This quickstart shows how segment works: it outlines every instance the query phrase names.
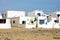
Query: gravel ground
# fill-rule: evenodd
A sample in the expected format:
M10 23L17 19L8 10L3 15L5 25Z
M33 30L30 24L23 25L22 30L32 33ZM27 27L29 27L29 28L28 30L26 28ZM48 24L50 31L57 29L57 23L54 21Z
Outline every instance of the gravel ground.
M30 29L22 28L13 28L9 29L0 29L0 40L60 40L60 29L43 29L41 28L37 29L39 28L34 29Z

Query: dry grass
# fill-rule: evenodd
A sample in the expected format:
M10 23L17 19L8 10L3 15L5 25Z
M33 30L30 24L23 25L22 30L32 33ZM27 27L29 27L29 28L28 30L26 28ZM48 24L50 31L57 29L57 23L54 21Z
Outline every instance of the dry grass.
M14 28L8 29L0 29L0 40L60 40L60 29L46 29L40 28L32 29L20 28L12 27Z

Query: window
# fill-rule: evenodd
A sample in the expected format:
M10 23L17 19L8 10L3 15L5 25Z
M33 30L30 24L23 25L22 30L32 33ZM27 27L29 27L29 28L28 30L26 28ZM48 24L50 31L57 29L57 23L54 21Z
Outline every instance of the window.
M6 23L6 19L0 19L0 23Z
M33 23L33 21L30 22Z
M26 24L26 21L22 21L22 24Z
M15 21L12 22L15 23Z
M41 14L39 13L36 14L39 16L41 16Z
M4 15L3 13L2 16Z
M58 16L59 18L60 14L57 14L57 18Z
M55 23L59 23L59 20L54 20Z
M39 24L44 24L44 20L39 20Z

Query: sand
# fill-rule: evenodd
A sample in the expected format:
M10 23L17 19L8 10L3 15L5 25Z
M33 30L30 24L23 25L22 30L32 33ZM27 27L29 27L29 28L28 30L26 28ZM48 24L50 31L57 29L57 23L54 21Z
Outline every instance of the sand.
M20 28L12 27L14 28L8 29L0 29L0 40L60 40L60 29L48 29L38 28L32 29Z

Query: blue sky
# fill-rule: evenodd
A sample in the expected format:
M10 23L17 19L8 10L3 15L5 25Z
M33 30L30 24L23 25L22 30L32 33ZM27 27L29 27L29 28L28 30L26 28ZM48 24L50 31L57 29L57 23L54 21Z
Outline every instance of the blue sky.
M60 11L60 0L0 0L0 12L1 12L5 10L23 10L27 12L29 11L36 10L36 9L39 10L44 10L45 14L46 13L53 11Z

